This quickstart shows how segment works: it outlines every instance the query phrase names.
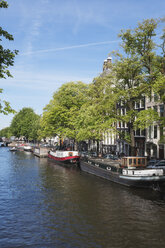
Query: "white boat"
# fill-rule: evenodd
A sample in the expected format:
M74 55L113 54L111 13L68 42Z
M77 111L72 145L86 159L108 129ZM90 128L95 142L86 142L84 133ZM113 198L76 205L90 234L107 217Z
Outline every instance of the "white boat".
M10 151L17 151L17 148L16 147L12 147L11 149L10 147Z
M27 145L24 146L24 151L27 151L31 152L32 151L32 147Z

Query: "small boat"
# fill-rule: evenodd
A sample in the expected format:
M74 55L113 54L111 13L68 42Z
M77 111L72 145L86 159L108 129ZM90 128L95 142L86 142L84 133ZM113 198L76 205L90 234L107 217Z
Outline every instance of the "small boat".
M80 160L80 167L82 171L101 177L116 183L130 187L141 188L151 188L156 190L160 190L160 189L165 187L165 172L163 169L159 169L155 168L154 169L150 169L146 167L147 159L146 157L125 157L120 161L116 161L101 159L92 159L88 158Z
M53 160L58 164L63 165L69 167L76 166L80 163L79 162L80 157L78 151L60 151L62 150L52 151L50 150L48 153L48 158L52 159Z
M17 148L15 147L13 147L8 150L12 151L17 151Z
M31 152L32 151L32 147L27 145L26 145L22 148L24 148L24 152L25 151Z

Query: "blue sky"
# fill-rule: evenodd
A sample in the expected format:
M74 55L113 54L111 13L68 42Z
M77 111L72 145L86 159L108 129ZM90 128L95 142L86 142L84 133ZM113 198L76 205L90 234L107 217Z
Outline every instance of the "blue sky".
M19 50L19 54L16 58L14 67L9 68L14 78L4 80L0 79L0 87L4 90L0 97L10 102L12 107L17 111L25 107L32 107L37 114L42 114L42 110L49 102L54 92L64 83L71 81L82 81L86 83L90 83L94 77L99 75L102 71L103 62L111 51L118 49L120 41L117 36L121 29L134 28L138 22L148 18L158 18L164 16L165 4L165 0L72 0L8 0L9 5L9 9L0 9L0 25L6 30L14 36L14 42L3 41L2 45L7 48ZM5 116L0 114L0 129L10 125L13 115Z

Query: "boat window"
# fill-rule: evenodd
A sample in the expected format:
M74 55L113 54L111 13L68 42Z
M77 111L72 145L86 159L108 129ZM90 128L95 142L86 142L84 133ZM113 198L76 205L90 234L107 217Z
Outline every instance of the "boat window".
M138 165L142 164L140 163L140 159L138 159Z
M143 157L142 162L142 164L145 165L145 159Z
M136 165L136 159L134 159L134 165Z
M129 165L133 164L132 163L132 159L129 159Z

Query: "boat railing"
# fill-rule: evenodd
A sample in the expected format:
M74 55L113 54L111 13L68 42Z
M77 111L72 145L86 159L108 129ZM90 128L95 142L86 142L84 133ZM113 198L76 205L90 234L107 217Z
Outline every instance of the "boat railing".
M124 168L142 168L146 167L147 163L147 157L130 156L129 156L127 157L123 157L121 160L121 167Z

